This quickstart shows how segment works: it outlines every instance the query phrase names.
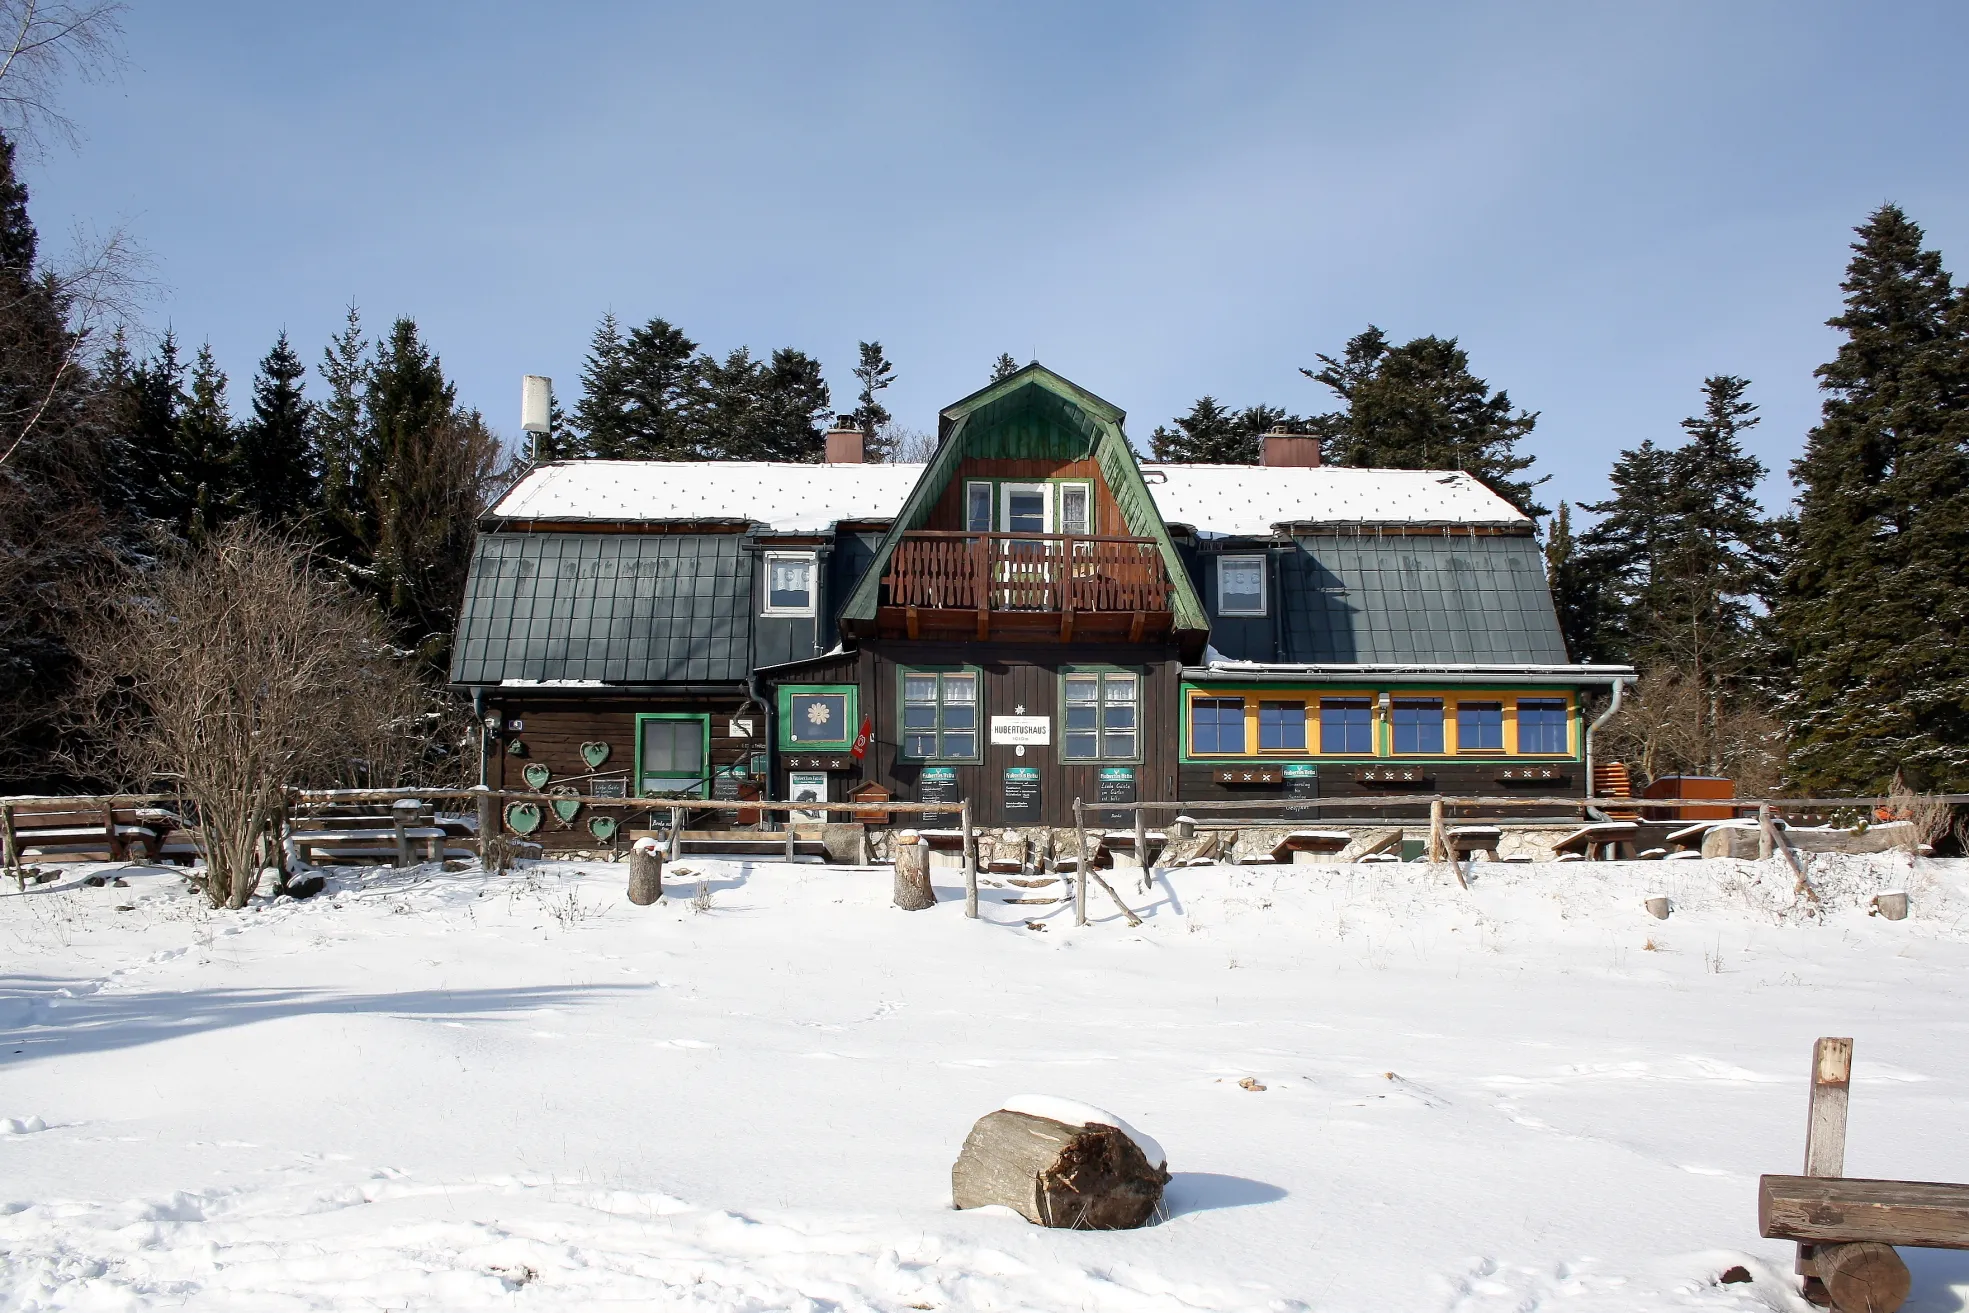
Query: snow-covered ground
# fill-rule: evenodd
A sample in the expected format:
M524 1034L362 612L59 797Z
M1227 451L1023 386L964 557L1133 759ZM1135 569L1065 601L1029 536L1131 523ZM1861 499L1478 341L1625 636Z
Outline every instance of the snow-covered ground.
M1093 925L1075 930L1064 908L1004 905L1017 890L988 890L983 922L965 921L955 887L933 911L893 910L885 871L699 862L710 906L694 908L688 879L663 906L631 907L622 866L544 865L489 879L474 871L341 872L324 896L222 914L203 909L173 872L127 873L128 887L82 887L80 869L0 903L0 1309L560 1309L1511 1310L1804 1309L1791 1287L1789 1246L1756 1237L1755 1178L1800 1163L1808 1048L1818 1034L1854 1035L1858 1057L1847 1168L1855 1175L1969 1180L1969 870L1896 857L1813 860L1825 911L1805 916L1775 863L1477 865L1471 890L1424 866L1187 869L1130 898L1147 922L1130 930L1096 889ZM948 1168L973 1119L1020 1093L1054 1094L1107 1107L1162 1143L1173 1175L1166 1222L1131 1233L1046 1232L998 1210L951 1211ZM1969 1255L1909 1251L1917 1311L1965 1308ZM1871 894L1910 889L1910 920L1868 918ZM1676 900L1671 920L1651 921L1640 901L1659 892ZM1755 1280L1717 1284L1737 1264Z

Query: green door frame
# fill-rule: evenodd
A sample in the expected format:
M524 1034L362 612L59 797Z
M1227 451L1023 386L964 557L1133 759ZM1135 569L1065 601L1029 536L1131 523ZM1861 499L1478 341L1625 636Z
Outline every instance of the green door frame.
M644 779L643 759L644 741L643 725L649 721L696 721L701 733L701 771L697 779L697 797L708 796L711 767L709 759L709 715L705 713L638 713L635 718L635 791L637 796L651 796L643 793ZM684 779L690 777L665 775L666 779Z

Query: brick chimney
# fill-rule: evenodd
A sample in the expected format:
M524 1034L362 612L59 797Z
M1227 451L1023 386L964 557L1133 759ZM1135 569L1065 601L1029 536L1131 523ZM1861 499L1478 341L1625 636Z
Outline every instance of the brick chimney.
M830 464L843 463L859 464L865 462L864 435L861 429L838 422L825 433L825 461Z
M1261 465L1271 467L1317 467L1321 465L1320 442L1316 436L1292 433L1282 425L1277 425L1261 437Z

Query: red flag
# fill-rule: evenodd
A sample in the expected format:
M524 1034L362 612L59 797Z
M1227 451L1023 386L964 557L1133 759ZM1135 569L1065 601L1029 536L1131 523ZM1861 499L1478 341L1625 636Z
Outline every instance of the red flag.
M862 759L865 755L873 734L872 718L865 715L859 731L852 745L850 755L857 760Z

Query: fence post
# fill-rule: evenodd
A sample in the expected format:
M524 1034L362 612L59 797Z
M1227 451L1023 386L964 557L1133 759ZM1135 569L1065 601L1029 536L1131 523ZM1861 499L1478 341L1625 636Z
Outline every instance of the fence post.
M1808 1101L1808 1124L1803 1175L1811 1177L1843 1177L1853 1042L1850 1037L1821 1037L1814 1043ZM1817 1275L1813 1245L1800 1242L1797 1247L1797 1271L1809 1277Z
M682 808L673 806L670 810L670 828L668 861L673 864L677 862L681 853L681 838L684 812Z
M395 866L400 870L414 865L408 832L408 818L418 810L420 805L415 799L399 798L392 802L390 807L396 852Z
M25 885L25 875L19 860L19 852L14 822L14 811L11 805L0 806L0 857L4 857L4 865L6 872L14 875L24 891Z
M1444 830L1444 803L1439 795L1431 801L1428 843L1428 861L1433 864L1440 863L1445 859L1446 838Z
M787 864L794 864L796 857L796 815L790 808L785 815L785 829L783 861Z
M1141 882L1142 892L1146 893L1150 887L1151 881L1149 860L1146 815L1139 803L1134 810L1134 830L1136 854L1141 873Z
M1075 924L1080 927L1088 924L1086 913L1088 874L1088 860L1083 805L1080 797L1075 797L1073 805L1076 827L1077 857L1074 903Z
M1769 803L1759 805L1758 811L1759 829L1759 860L1767 860L1773 855L1774 845L1774 828L1772 810Z
M960 812L962 835L962 856L966 895L965 914L968 919L977 919L979 915L977 852L971 817L970 801L967 797L962 802Z
M479 846L479 856L482 872L489 873L495 869L501 815L496 796L489 788L481 786L477 793L477 822Z

